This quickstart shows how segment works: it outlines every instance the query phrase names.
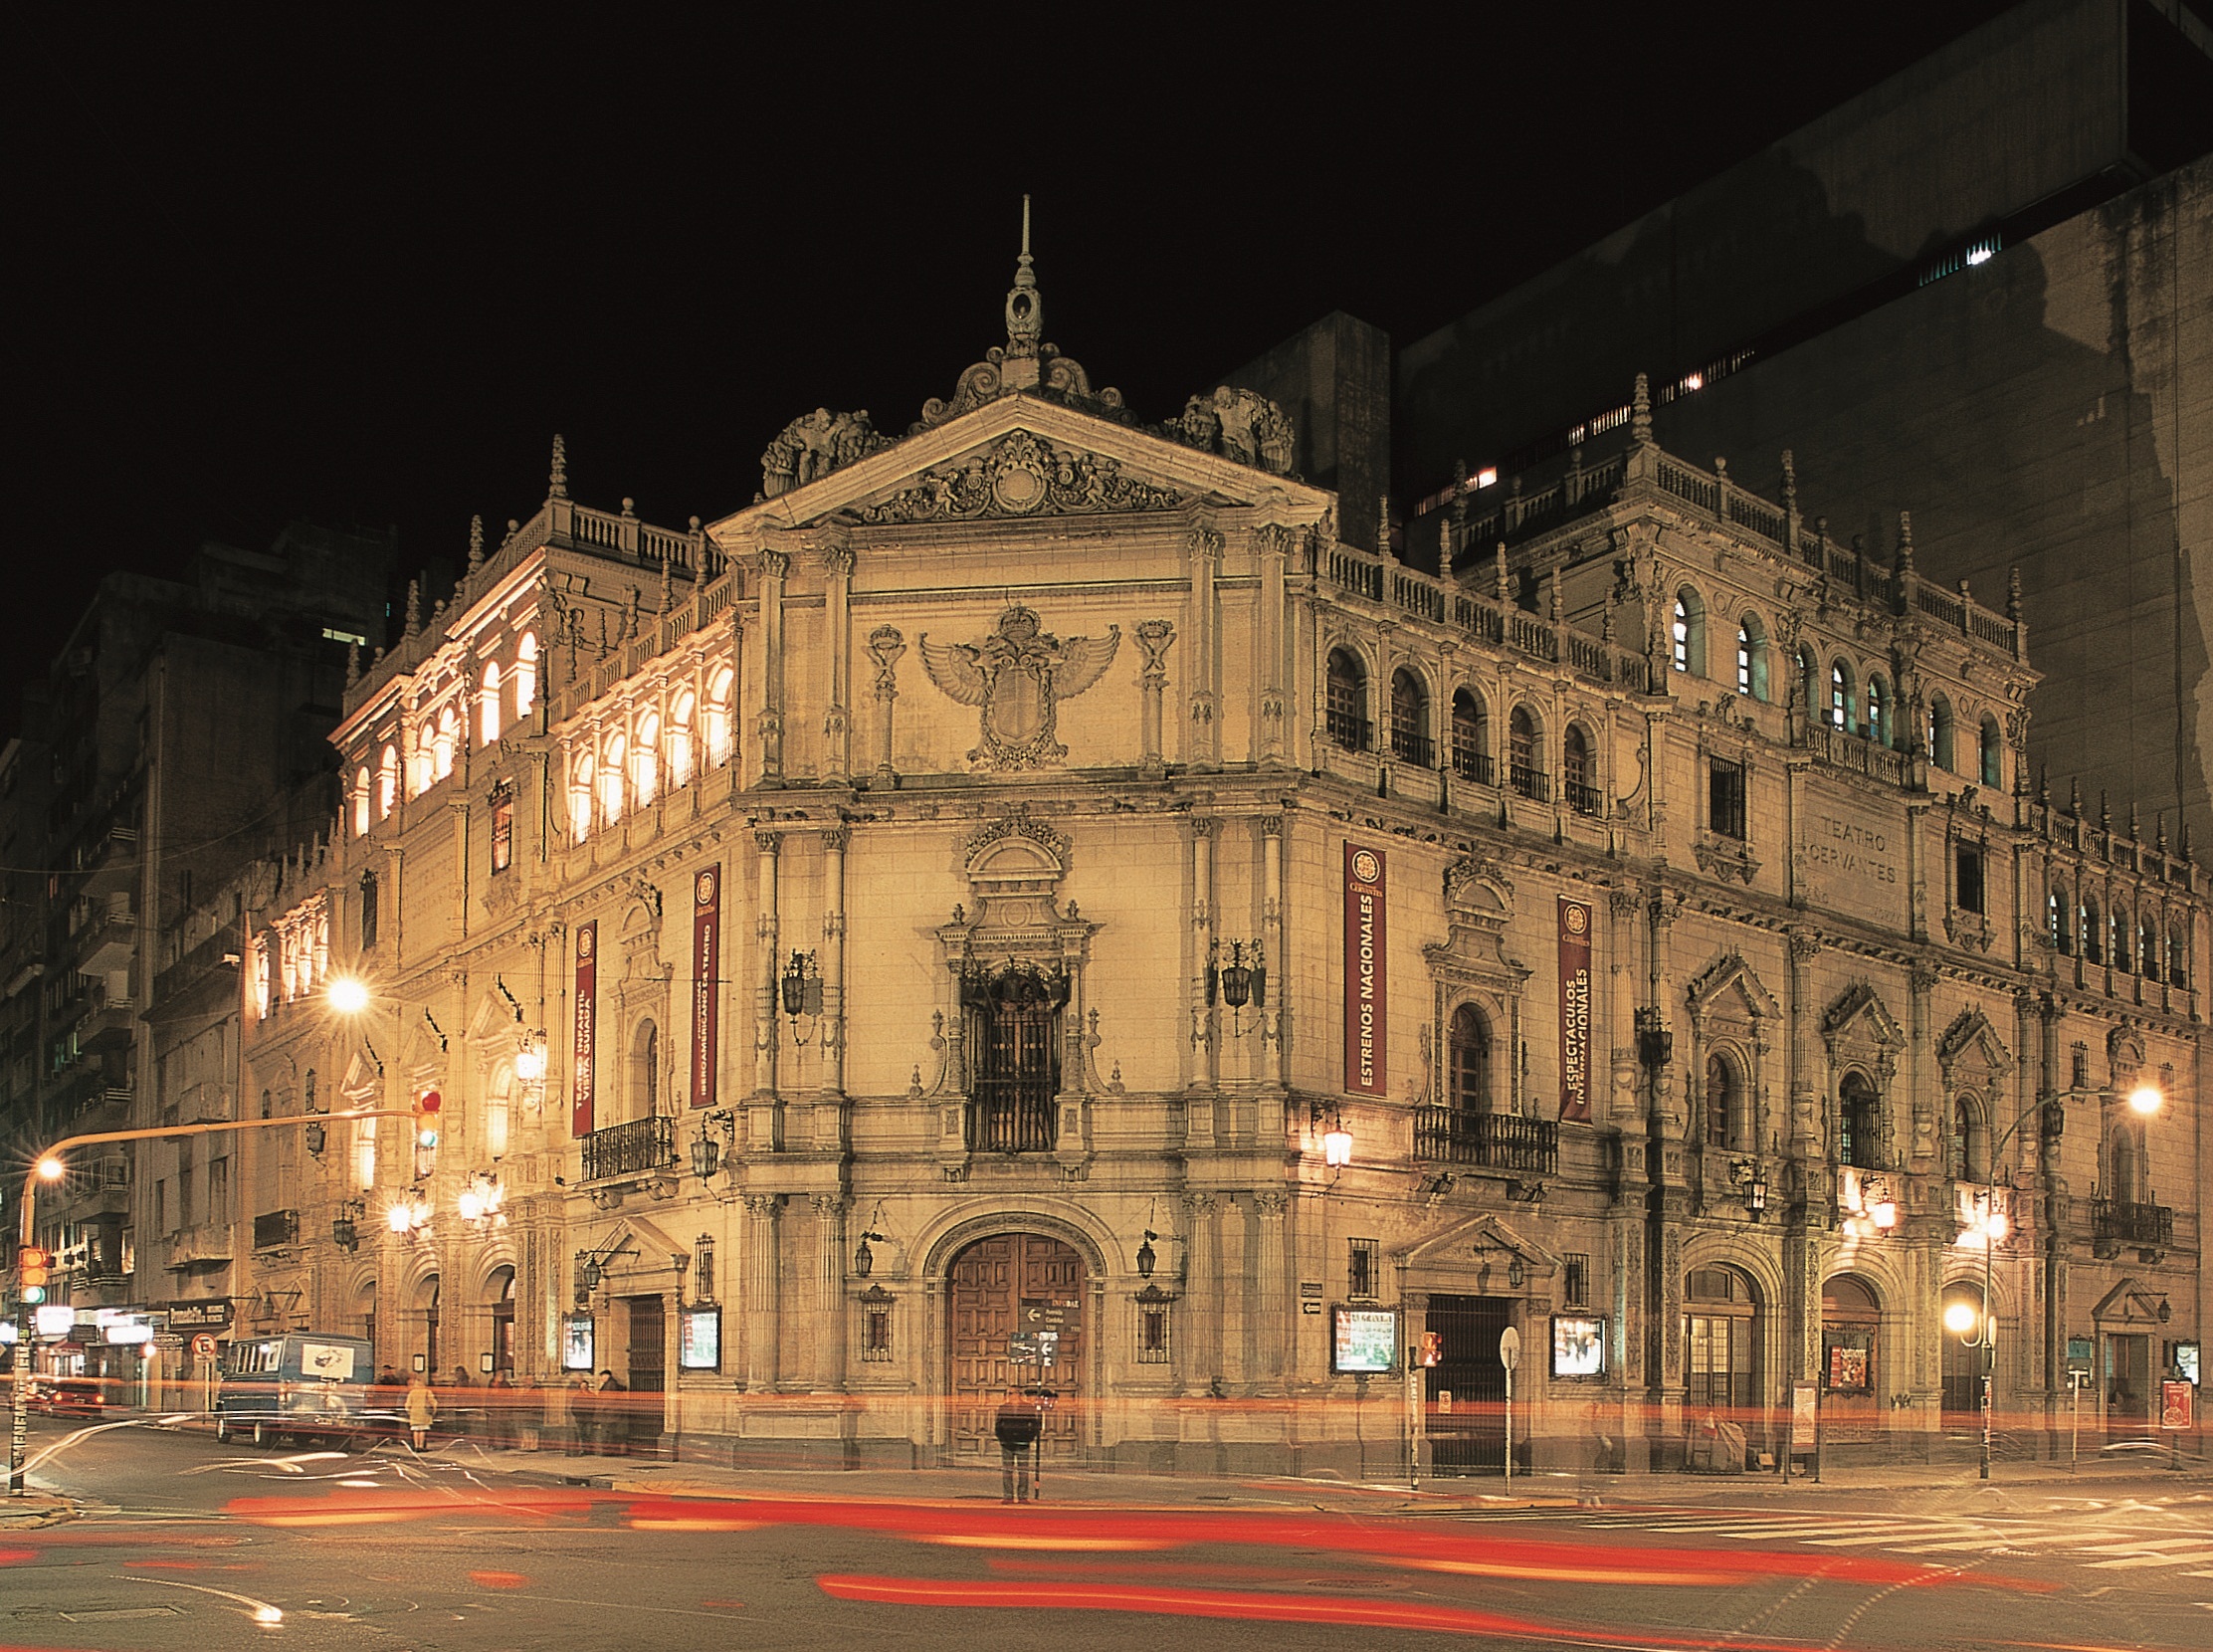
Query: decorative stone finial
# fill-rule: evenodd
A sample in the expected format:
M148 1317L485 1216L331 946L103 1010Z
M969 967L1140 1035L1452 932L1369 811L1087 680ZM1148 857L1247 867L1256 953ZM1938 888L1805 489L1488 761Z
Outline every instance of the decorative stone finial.
M2160 811L2155 817L2155 849L2163 855L2166 851L2168 844L2164 821L2164 812Z
M1037 355L1042 335L1042 300L1033 270L1033 260L1030 248L1030 198L1026 193L1023 198L1022 240L1014 283L1006 298L1005 315L1008 336L1007 355L1015 357L1029 357Z
M2181 858L2187 861L2191 859L2191 827L2186 817L2182 826L2180 848Z
M664 616L668 614L672 606L672 558L665 554L661 560L659 603L658 612Z
M1797 491L1793 451L1785 448L1781 455L1782 489L1783 499L1787 509L1795 511Z
M421 628L420 579L411 579L407 591L405 610L404 635L411 637L417 634Z
M2108 793L2105 788L2101 788L2100 797L2100 825L2102 830L2110 832L2111 828L2111 817Z
M484 526L481 515L474 515L471 519L468 562L468 570L472 575L481 570L484 562Z
M2068 806L2068 813L2079 820L2083 814L2083 803L2079 775L2070 779L2070 800Z
M1914 574L1913 551L1910 511L1901 511L1899 515L1899 539L1896 566L1901 580Z
M1379 497L1378 507L1377 551L1380 555L1389 555L1391 551L1392 529L1390 500L1387 493Z
M2140 841L2140 830L2138 808L2137 804L2132 798L2129 809L2128 835L2131 842Z
M357 642L349 642L347 646L345 685L349 689L359 682L361 673L360 646Z
M563 500L567 499L565 441L557 433L552 440L548 499Z
M1496 545L1495 562L1495 597L1502 607L1509 603L1510 587L1508 567L1507 548L1502 540Z
M1958 583L1958 589L1963 603L1971 604L1973 600L1970 581L1963 576Z
M1641 447L1652 443L1652 423L1648 374L1641 371L1636 374L1633 391L1631 424L1633 440Z
M2013 565L2009 570L2008 593L2006 611L2009 619L2018 624L2022 616L2022 588L2019 565Z
M1548 613L1551 623L1556 626L1560 624L1564 615L1564 601L1560 571L1556 567L1548 577Z

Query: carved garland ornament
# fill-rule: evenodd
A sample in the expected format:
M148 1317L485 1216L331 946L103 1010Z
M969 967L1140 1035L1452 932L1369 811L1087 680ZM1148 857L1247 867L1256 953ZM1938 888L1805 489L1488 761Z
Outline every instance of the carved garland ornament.
M926 473L905 490L855 513L862 521L875 524L1112 512L1177 510L1189 502L1182 493L1130 479L1112 459L1059 448L1029 432L1017 430L987 450Z

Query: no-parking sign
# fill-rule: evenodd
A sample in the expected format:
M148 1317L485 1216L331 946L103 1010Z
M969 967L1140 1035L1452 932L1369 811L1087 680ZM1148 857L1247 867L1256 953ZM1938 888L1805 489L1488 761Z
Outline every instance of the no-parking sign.
M217 1342L214 1336L204 1332L194 1336L191 1341L191 1349L195 1356L201 1359L213 1359L217 1352Z

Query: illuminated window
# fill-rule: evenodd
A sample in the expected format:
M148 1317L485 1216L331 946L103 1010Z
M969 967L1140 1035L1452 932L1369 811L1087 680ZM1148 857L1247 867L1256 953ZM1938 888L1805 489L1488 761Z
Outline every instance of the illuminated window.
M534 709L537 684L538 645L534 634L525 632L518 643L514 676L515 688L515 712L518 720L527 716Z
M1878 1100L1868 1080L1857 1072L1846 1076L1840 1089L1837 1116L1837 1157L1839 1163L1869 1169L1880 1168L1877 1136Z
M1740 622L1737 634L1736 686L1738 694L1766 703L1770 698L1768 644L1762 623L1756 615L1746 614Z
M480 742L488 747L498 740L502 730L501 671L497 661L486 666L483 678L480 719Z
M648 710L640 720L632 758L634 798L640 807L651 803L657 794L659 777L658 770L661 722L657 713Z
M2085 961L2094 964L2104 963L2104 932L2101 910L2095 898L2085 893L2079 907L2079 921L2081 951Z
M372 792L369 768L364 764L357 769L355 778L353 808L355 836L364 836L369 832L371 820Z
M398 780L398 759L396 749L388 743L383 750L380 762L378 784L378 815L380 819L388 817L395 803Z
M572 761L569 791L569 809L572 840L581 842L588 836L592 821L595 768L594 754L588 748L577 751Z
M681 788L690 782L694 765L693 732L696 702L693 692L687 689L678 695L672 709L669 741L670 780L673 787Z
M1702 676L1706 675L1705 603L1697 591L1687 586L1677 593L1673 610L1671 664L1676 671Z
M621 818L624 805L624 776L628 750L627 736L618 731L607 738L600 770L600 813L603 824L612 824Z
M1992 716L1986 714L1981 721L1979 739L1979 768L1981 783L1987 786L1996 787L2002 784L2002 735L1997 720Z
M1846 732L1853 731L1853 685L1851 673L1845 663L1840 660L1832 664L1830 678L1830 703L1829 720L1832 725Z
M496 873L507 870L512 861L513 817L513 800L511 792L503 787L494 795L492 806L491 833L491 870Z
M434 778L443 779L451 774L459 730L459 721L453 707L449 705L440 715L432 748Z
M703 729L708 763L718 767L730 760L732 752L732 696L734 673L730 667L724 665L709 678Z
M1878 744L1888 745L1891 735L1889 710L1890 698L1888 686L1882 676L1871 676L1866 685L1864 733L1868 739Z
M2061 953L2072 954L2074 950L2074 936L2073 926L2068 920L2069 904L2064 900L2061 890L2055 889L2047 894L2047 925L2050 943Z
M1928 710L1925 747L1928 760L1937 766L1951 771L1954 767L1953 713L1948 700L1939 693L1931 699Z

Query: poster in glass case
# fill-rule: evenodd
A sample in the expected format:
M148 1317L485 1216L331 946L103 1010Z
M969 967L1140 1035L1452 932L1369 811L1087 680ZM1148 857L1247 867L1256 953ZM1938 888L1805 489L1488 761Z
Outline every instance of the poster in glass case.
M680 1369L715 1371L719 1369L720 1321L721 1311L718 1306L686 1308L681 1315Z
M1552 1322L1552 1355L1551 1374L1556 1377L1603 1375L1605 1365L1605 1323L1602 1318L1555 1316Z
M562 1353L563 1370L591 1372L594 1368L594 1322L589 1315L576 1315L567 1317L564 1323Z

